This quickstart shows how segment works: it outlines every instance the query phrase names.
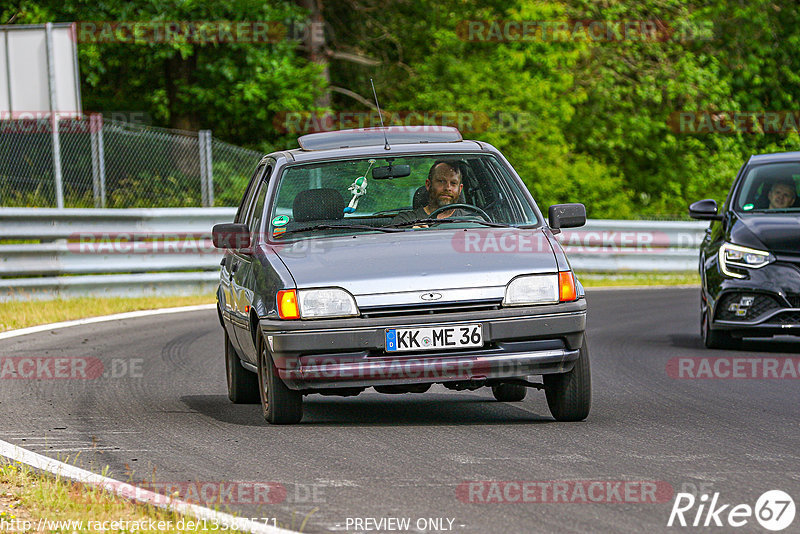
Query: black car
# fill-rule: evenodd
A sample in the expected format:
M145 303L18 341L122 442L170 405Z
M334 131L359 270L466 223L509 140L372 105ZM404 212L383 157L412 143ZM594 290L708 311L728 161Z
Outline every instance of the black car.
M530 386L544 390L552 414L558 421L580 421L588 416L591 392L588 348L585 339L587 301L554 232L584 224L586 216L583 204L551 205L547 222L517 174L498 149L482 142L464 140L454 127L415 132L393 127L310 134L299 138L300 148L265 155L249 183L234 223L214 227L214 244L227 250L219 272L218 311L224 331L229 398L236 403L261 402L264 416L271 423L295 423L301 419L304 394L356 395L368 388L384 394L423 393L435 383L456 391L490 387L497 401L521 402Z
M690 217L712 221L701 246L699 268L702 281L701 298L701 331L706 348L738 348L743 337L770 337L776 335L800 335L800 199L797 193L800 180L800 152L754 155L740 169L722 209L719 213L716 202L710 199L695 202L689 208Z

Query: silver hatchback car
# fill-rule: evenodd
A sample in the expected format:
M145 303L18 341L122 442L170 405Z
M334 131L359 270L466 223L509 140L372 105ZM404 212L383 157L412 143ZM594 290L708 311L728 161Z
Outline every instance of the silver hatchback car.
M217 225L213 231L214 245L225 250L217 296L219 318L224 331L228 393L233 403L261 403L264 417L272 424L300 422L304 394L356 395L370 387L387 394L423 393L436 383L454 391L490 387L497 401L521 402L529 387L544 389L551 414L560 422L586 419L591 399L589 352L585 338L586 306L584 292L554 234L586 223L583 204L551 205L546 222L520 177L499 151L485 142L463 140L456 128L390 127L309 134L298 139L300 148L265 155L254 172L233 223Z

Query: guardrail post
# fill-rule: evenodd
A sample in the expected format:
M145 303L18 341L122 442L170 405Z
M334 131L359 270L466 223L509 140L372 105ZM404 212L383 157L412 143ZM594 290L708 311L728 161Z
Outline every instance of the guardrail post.
M201 130L198 132L201 188L201 199L203 207L211 207L214 203L213 180L211 140L211 130Z
M90 115L89 122L91 146L91 151L94 201L95 208L106 208L106 188L104 158L103 119L102 114L96 113Z

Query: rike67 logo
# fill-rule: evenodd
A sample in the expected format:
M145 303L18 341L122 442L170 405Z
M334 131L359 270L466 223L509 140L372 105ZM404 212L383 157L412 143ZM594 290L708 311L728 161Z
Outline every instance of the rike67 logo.
M742 527L751 523L753 517L761 527L771 531L782 531L793 523L796 512L796 506L791 496L780 490L771 490L764 493L756 500L755 505L725 503L721 501L719 492L715 492L710 498L708 494L702 494L698 499L692 493L678 493L667 523L668 527L676 526L687 527Z

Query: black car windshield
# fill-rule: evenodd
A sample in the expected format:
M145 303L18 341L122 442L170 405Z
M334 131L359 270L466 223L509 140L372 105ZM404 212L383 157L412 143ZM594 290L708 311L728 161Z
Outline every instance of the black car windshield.
M735 211L742 213L770 213L775 214L800 212L800 198L797 193L800 182L800 162L782 162L758 165L751 167L747 172L743 180L734 205Z
M535 226L539 224L536 212L514 177L494 156L482 154L436 154L417 156L379 157L327 161L288 166L281 175L269 214L269 237L276 240L374 232L427 231L442 229L500 226Z

